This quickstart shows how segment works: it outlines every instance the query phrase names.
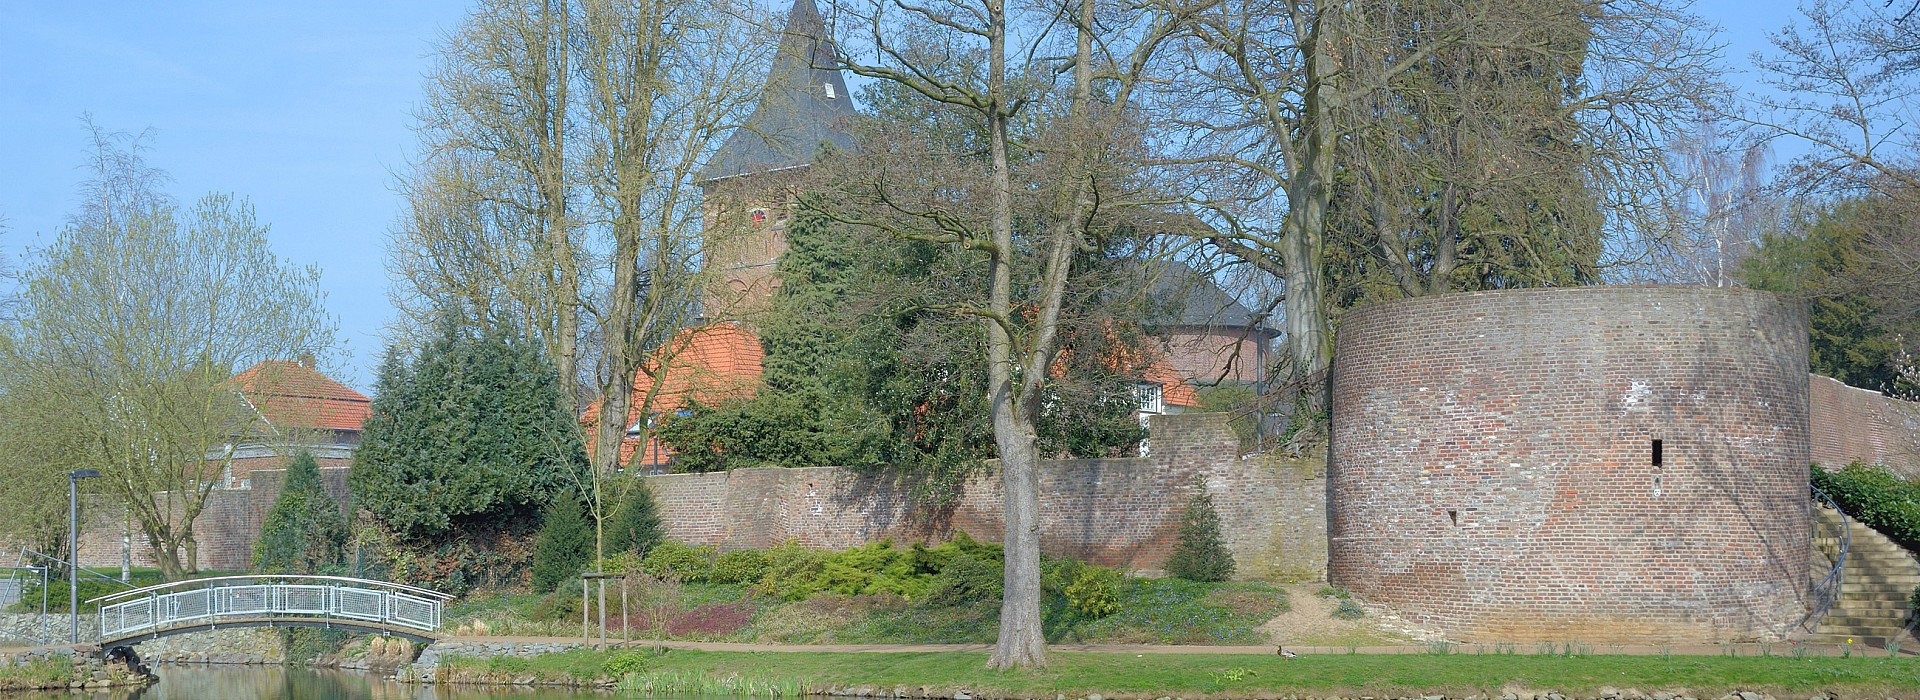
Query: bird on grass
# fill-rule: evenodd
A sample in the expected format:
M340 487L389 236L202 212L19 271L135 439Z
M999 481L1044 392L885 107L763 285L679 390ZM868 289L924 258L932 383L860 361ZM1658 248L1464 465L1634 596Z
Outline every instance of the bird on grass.
M1285 650L1283 646L1276 646L1276 654L1286 659L1292 659L1298 655L1293 652Z

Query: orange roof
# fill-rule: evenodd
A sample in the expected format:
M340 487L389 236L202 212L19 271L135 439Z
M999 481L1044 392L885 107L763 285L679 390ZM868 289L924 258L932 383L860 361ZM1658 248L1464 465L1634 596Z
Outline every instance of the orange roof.
M1159 383L1162 387L1162 399L1165 404L1194 408L1199 408L1200 402L1196 389L1181 376L1162 353L1153 351L1151 360L1142 372L1144 380Z
M370 398L298 362L275 360L263 361L236 375L229 380L265 419L276 426L359 431L370 414Z
M764 354L759 338L735 323L727 322L681 330L636 373L634 393L628 409L628 424L632 425L641 419L644 401L649 391L655 391L649 410L654 413L667 414L678 410L691 401L712 405L731 398L747 398L753 396L759 385ZM593 402L581 416L581 424L590 428L598 421L600 402ZM621 462L626 463L641 445L638 439L623 440ZM656 445L649 445L647 463L664 460L670 452ZM659 369L662 356L667 357L664 371Z

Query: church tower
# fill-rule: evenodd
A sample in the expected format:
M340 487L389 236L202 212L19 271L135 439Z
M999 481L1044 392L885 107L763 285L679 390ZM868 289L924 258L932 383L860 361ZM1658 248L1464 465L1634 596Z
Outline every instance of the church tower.
M780 282L774 274L774 264L787 247L785 232L791 217L791 204L810 164L823 148L851 150L854 143L846 128L855 111L837 63L837 52L813 0L795 0L781 35L780 44L759 103L746 121L734 131L699 176L703 194L703 231L706 241L706 263L713 276L703 294L702 316L708 320L744 320L750 324L757 313L764 310Z

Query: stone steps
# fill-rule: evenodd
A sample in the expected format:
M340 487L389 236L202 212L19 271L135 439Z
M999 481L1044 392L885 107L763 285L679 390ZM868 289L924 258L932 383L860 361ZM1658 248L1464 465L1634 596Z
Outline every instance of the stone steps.
M1916 586L1920 586L1920 565L1911 554L1878 532L1828 509L1816 508L1816 517L1822 524L1838 527L1843 521L1850 531L1848 556L1842 568L1841 589L1833 607L1809 641L1821 643L1866 645L1883 649L1889 642L1902 636L1910 614L1908 600ZM1832 537L1815 538L1815 547L1830 558L1838 551L1839 539ZM1816 571L1815 581L1825 576L1826 571Z

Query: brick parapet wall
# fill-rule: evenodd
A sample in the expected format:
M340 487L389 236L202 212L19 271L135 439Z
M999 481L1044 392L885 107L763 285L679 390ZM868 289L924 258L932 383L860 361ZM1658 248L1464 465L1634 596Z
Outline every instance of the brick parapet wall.
M1461 294L1362 307L1344 316L1336 353L1330 463L1330 574L1334 582L1464 640L1707 641L1784 638L1805 611L1808 570L1806 312L1798 303L1755 291L1680 287L1593 287ZM1662 439L1662 466L1651 462L1651 440Z
M1878 392L1852 387L1829 377L1811 375L1809 391L1811 459L1831 470L1855 461L1885 465L1908 480L1920 480L1920 404L1889 398Z
M1087 460L1044 460L1040 470L1042 549L1049 553L1137 571L1158 571L1171 551L1185 499L1198 487L1209 490L1243 575L1319 580L1325 569L1324 483L1318 465L1281 462L1258 456L1242 459L1224 414L1155 416L1149 457ZM964 482L951 500L936 505L915 499L919 484L908 478L831 467L742 469L721 473L648 476L670 538L727 549L758 548L791 541L818 548L840 549L880 540L939 541L961 532L985 541L1001 540L1003 511L996 464Z
M203 570L239 571L251 569L253 544L258 540L261 526L284 486L286 469L258 469L252 471L248 488L217 488L208 495L205 506L195 521L194 531L198 549L198 565ZM123 534L126 527L125 509L119 505L96 501L97 505L89 509L80 540L82 565L100 570L117 572L122 560ZM324 466L320 470L323 487L341 507L343 513L350 513L347 466ZM156 565L151 549L138 523L132 523L131 551L133 566L148 567Z

